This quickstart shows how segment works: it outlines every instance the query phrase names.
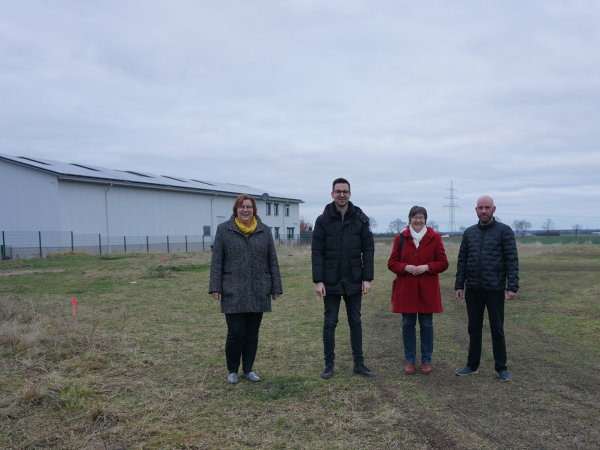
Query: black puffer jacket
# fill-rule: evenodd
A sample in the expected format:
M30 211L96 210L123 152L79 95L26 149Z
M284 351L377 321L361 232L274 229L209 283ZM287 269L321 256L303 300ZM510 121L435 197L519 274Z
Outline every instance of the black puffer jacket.
M312 270L314 283L324 282L327 294L356 294L361 292L362 281L372 281L374 276L374 242L368 219L361 209L348 202L348 209L343 219L333 202L325 206L324 213L317 218L312 237Z
M510 227L494 220L490 225L484 226L477 224L466 229L463 235L458 257L455 290L469 288L487 290L508 290L516 293L519 288L519 279L518 256L514 233Z

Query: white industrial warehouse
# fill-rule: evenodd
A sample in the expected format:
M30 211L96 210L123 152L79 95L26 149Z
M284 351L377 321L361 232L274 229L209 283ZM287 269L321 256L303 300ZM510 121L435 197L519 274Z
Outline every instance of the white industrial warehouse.
M0 228L4 249L16 246L6 241L17 235L24 239L25 234L35 232L41 242L42 234L60 236L57 248L69 247L63 241L69 237L73 248L73 236L92 236L100 242L99 250L109 252L117 246L124 246L126 251L128 236L131 251L133 244L149 247L150 240L165 237L172 236L172 242L185 240L187 250L188 238L212 241L217 225L231 217L233 200L241 193L256 197L259 217L271 228L275 239L291 242L297 241L299 234L299 205L303 200L287 197L249 186L130 171L113 170L85 164L66 163L32 157L0 155ZM39 244L41 257L45 253Z

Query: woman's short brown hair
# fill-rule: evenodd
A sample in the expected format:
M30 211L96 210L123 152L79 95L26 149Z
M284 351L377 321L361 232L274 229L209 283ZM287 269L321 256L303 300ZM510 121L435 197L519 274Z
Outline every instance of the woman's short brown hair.
M409 223L411 219L411 218L420 213L423 214L424 218L425 218L425 222L427 222L427 211L424 207L420 206L413 206L410 210L408 215Z
M237 210L239 206L241 206L244 200L250 200L252 204L253 210L253 215L256 216L257 214L257 208L255 199L251 196L247 194L242 194L237 197L234 203L232 208L234 216L237 217Z

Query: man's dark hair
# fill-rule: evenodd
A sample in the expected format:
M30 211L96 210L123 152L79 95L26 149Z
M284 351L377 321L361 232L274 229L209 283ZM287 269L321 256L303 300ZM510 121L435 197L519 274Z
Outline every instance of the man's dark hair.
M349 190L350 192L350 184L348 180L344 178L337 178L333 181L332 186L332 193L335 189L335 185L337 184L341 184L343 183L348 184Z
M410 210L408 215L409 223L411 219L411 218L420 213L423 214L426 223L427 219L427 211L424 207L420 206L413 206Z

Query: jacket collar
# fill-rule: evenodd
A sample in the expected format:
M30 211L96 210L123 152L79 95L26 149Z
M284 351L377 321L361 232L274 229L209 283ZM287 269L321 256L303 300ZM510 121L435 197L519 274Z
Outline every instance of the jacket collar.
M235 232L239 232L240 234L244 235L235 222L235 215L232 214L229 220L226 222L227 224L228 229ZM255 230L252 234L263 231L268 228L263 223L258 215L256 215L257 225Z
M337 209L333 200L332 202L326 205L324 210L324 214L334 217L341 218L341 214ZM356 207L352 202L348 201L348 208L344 216L349 217L361 211L360 208Z
M497 222L495 218L492 218L492 222L486 225L483 225L478 222L477 225L479 229L484 230L490 229L495 226Z
M434 238L434 237L436 233L431 227L427 226L426 227L427 231L421 240L420 246L427 242ZM412 242L412 237L408 225L401 233L405 238L405 239L409 238Z

